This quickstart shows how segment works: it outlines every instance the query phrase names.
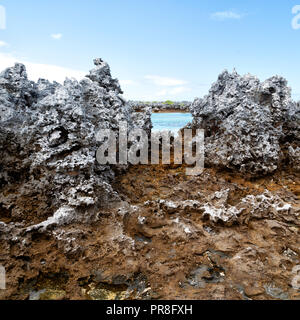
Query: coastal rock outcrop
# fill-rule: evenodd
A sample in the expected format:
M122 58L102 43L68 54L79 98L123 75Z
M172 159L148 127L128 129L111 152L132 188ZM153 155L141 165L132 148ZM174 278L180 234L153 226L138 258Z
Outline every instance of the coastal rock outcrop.
M291 91L283 77L275 76L263 82L250 74L242 76L235 72L231 73L224 71L218 78L217 82L213 84L208 95L201 99L196 99L190 107L194 119L191 127L205 129L205 135L206 163L211 165L228 168L245 173L256 176L273 172L285 161L289 161L292 165L299 166L299 130L300 126L299 105L291 100Z
M128 125L132 126L130 107L126 103L121 95L122 91L117 80L112 78L108 64L100 59L96 59L94 68L89 75L80 81L66 79L63 85L56 83L51 83L46 80L40 80L36 83L28 80L24 64L19 64L7 69L0 74L0 189L0 201L1 215L5 215L8 221L26 221L26 225L42 222L50 217L49 224L72 220L78 215L82 218L86 216L88 220L96 208L108 205L120 198L113 190L109 182L114 178L114 173L110 166L102 166L97 163L95 155L99 144L94 137L99 128L117 130L119 121L127 121Z
M299 105L292 101L286 82L283 78L274 77L262 83L255 77L223 73L206 98L195 100L191 108L194 118L192 126L206 130L206 161L212 165L204 169L201 175L186 176L187 164L127 165L100 165L96 159L96 152L101 143L96 137L99 129L112 129L118 134L120 122L127 121L128 129L139 128L151 132L151 113L155 110L147 105L141 111L123 99L118 81L111 77L109 66L100 59L96 59L94 69L80 82L68 79L62 84L40 80L36 83L28 80L25 68L21 63L0 73L0 265L5 268L7 289L0 291L0 299L42 300L47 299L227 299L299 299L300 242L299 169Z

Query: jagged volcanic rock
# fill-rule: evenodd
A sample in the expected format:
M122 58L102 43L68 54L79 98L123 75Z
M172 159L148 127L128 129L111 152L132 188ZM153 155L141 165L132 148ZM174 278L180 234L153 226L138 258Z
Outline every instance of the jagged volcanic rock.
M118 194L113 191L109 182L113 178L114 173L109 166L101 166L97 163L95 155L99 145L95 138L95 133L101 128L118 130L119 121L126 121L132 127L131 110L120 94L122 93L118 80L112 79L108 64L96 58L94 68L87 77L80 81L66 79L63 85L56 83L51 83L46 80L40 80L36 83L28 80L24 64L17 64L1 73L0 79L0 207L2 212L11 217L12 221L26 221L30 224L43 221L48 217L52 217L49 221L54 223L75 218L78 214L89 217L92 212L100 206L108 205L114 201L118 200ZM142 127L145 122L141 121Z
M291 91L283 77L275 76L261 83L256 77L249 75L241 76L235 72L231 73L224 71L210 90L208 95L201 99L196 99L190 108L194 118L192 127L205 129L206 163L236 170L254 175L265 174L275 171L286 158L294 165L299 167L299 128L300 124L299 105L291 100Z
M138 127L151 131L151 108L137 113L123 100L118 82L111 77L108 65L98 58L95 67L83 81L66 80L64 85L41 80L36 83L27 80L25 66L18 64L0 74L0 264L5 268L6 290L0 290L1 299L187 299L299 299L300 236L299 173L294 170L299 162L299 106L291 101L289 91L284 80L276 77L262 84L254 77L225 73L204 100L194 101L194 126L206 128L206 142L211 163L255 174L269 172L285 160L287 166L269 175L251 178L236 171L206 168L200 176L186 176L186 165L144 165L111 167L98 165L95 155L98 145L95 136L99 128L118 129L119 120L127 120L129 128Z

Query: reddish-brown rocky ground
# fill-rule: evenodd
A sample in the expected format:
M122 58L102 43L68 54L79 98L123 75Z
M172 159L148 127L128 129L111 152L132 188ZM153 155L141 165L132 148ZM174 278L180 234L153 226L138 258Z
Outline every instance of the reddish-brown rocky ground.
M0 290L0 299L259 299L300 299L300 292L297 288L297 271L300 264L300 236L299 173L284 171L259 179L252 179L231 173L208 168L198 177L185 176L185 166L133 166L125 173L118 175L113 187L122 195L123 201L113 208L102 210L92 224L71 224L48 233L34 232L26 235L23 242L0 241L0 262L6 267L7 281L7 290ZM179 203L187 199L202 202L213 193L229 189L227 205L236 206L245 196L262 194L267 190L293 206L288 216L273 212L274 215L250 217L228 224L221 221L214 222L204 217L199 209L191 207L170 209L166 210L158 204L161 199ZM10 219L2 213L1 219Z

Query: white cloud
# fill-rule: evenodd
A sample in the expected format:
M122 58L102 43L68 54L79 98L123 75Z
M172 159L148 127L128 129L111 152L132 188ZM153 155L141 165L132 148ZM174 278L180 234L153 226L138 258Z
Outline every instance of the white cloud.
M185 87L177 87L175 88L170 91L172 95L183 93L192 91L191 90L191 88Z
M131 80L119 80L120 85L123 86L128 86L137 85L137 83L135 81Z
M0 40L0 47L7 47L8 45L9 44L5 42Z
M55 40L60 40L61 39L63 35L60 33L56 34L51 34L51 37Z
M211 18L215 19L216 20L226 20L230 19L237 20L241 19L244 15L233 11L222 11L220 12L216 12L212 14L211 13Z
M30 62L24 59L20 59L13 56L9 54L1 53L0 51L0 72L9 67L11 67L17 62L23 63L26 67L27 73L30 80L36 81L40 78L46 79L50 81L56 81L60 83L63 83L66 77L70 78L74 78L78 80L82 79L87 73L82 71L61 67L56 65L42 64Z
M187 81L175 78L158 76L156 75L147 75L143 78L150 81L153 86L154 84L154 88L155 89L151 88L152 92L152 98L163 99L171 97L175 99L180 99L181 94L186 93L192 91L192 89L186 86L188 83Z
M188 92L192 91L191 90L191 88L185 87L174 87L176 88L168 89L164 89L158 92L157 93L158 96L172 96Z
M173 78L157 76L155 75L148 75L144 77L146 78L145 79L149 80L154 84L158 86L176 86L188 84L187 83L186 81Z

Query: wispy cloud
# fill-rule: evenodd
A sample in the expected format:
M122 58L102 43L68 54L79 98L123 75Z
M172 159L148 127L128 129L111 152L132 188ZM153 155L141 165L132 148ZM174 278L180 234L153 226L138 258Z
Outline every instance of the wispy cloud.
M292 27L295 31L296 30L300 29L300 5L295 5L292 9L292 14L296 15L292 20Z
M137 83L135 81L131 80L119 80L119 82L121 85L122 86L128 86L137 85Z
M0 53L0 72L9 67L11 67L17 62L25 64L27 71L28 76L30 80L36 81L40 78L46 79L50 81L56 81L60 83L63 83L66 77L73 78L79 80L83 78L87 73L79 70L70 69L55 65L43 64L35 63L28 61L24 59L20 59L10 54Z
M188 92L192 91L191 90L191 88L181 86L183 87L177 87L170 89L164 89L158 92L157 93L158 96L172 96Z
M187 82L183 80L173 78L157 76L158 75L147 75L146 74L145 79L149 80L154 84L158 86L176 86L183 85L187 84Z
M53 38L55 40L59 40L64 36L60 33L56 33L58 34L51 34L51 38Z
M211 14L211 18L217 20L221 21L228 20L239 20L244 17L244 14L238 13L234 11L228 10L229 11L224 11L216 12Z
M8 45L9 44L4 41L1 41L0 39L0 47L7 47Z
M168 77L164 77L156 75L146 75L144 78L149 81L150 81L150 83L156 87L156 90L151 89L156 93L154 95L159 98L166 98L172 96L177 96L183 93L190 92L191 88L187 87L188 82L184 80L176 78Z

